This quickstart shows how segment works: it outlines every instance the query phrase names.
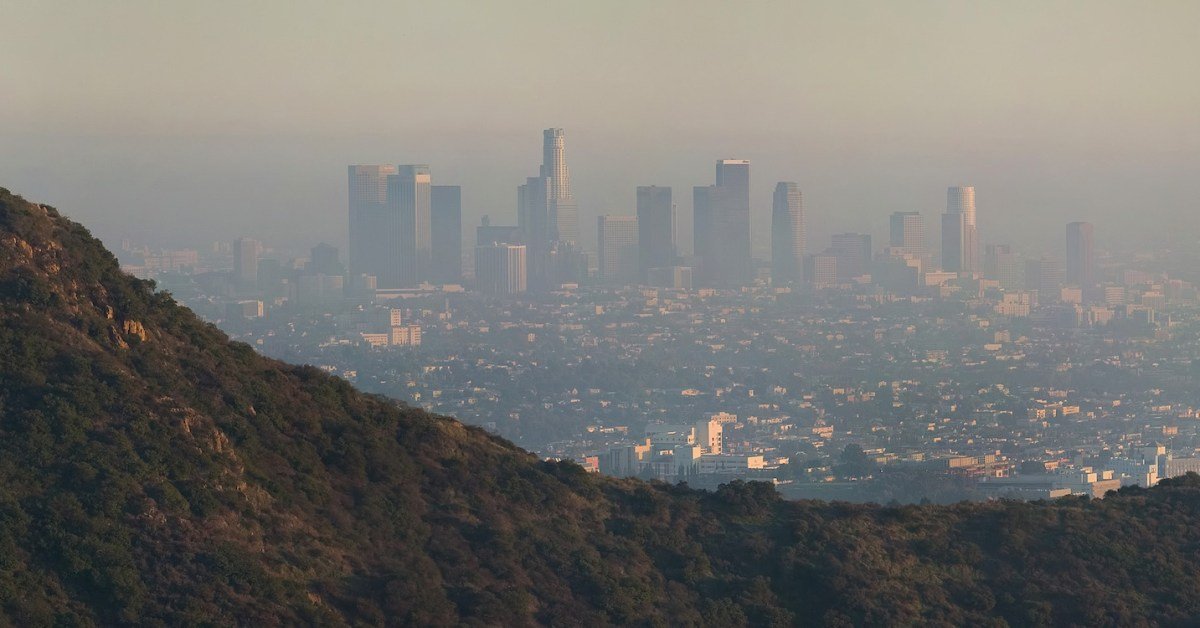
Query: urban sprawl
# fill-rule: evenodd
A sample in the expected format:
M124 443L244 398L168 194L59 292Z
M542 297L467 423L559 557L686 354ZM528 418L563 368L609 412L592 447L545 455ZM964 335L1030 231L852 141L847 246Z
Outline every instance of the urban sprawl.
M513 224L494 224L487 218L465 235L459 186L434 185L427 165L355 165L348 168L349 251L321 243L306 257L282 256L250 237L199 249L165 250L124 242L120 254L126 270L155 280L178 300L267 355L318 366L365 389L484 427L548 458L575 460L592 472L676 481L707 488L738 478L773 481L786 496L881 502L1102 495L1123 485L1153 486L1159 479L1200 470L1200 392L1200 302L1193 284L1197 253L1162 249L1118 256L1096 250L1092 223L1069 223L1061 247L1049 255L1026 255L1005 244L982 244L977 230L974 187L949 187L937 248L926 239L926 215L914 211L894 212L882 247L864 233L836 233L826 247L808 248L802 193L793 181L774 185L769 259L754 259L751 249L750 162L719 159L713 184L693 188L693 256L678 255L676 209L671 187L638 186L635 214L598 216L595 251L584 249L560 129L547 129L540 171L519 186Z

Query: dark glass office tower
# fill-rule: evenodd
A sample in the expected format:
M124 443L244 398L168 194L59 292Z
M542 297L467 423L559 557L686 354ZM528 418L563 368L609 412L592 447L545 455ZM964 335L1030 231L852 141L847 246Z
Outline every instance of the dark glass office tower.
M404 288L417 286L420 282L428 280L432 253L431 230L431 177L428 165L405 165L398 168L398 173L387 178L387 203L388 219L385 227L387 239L392 245L388 253L388 263L384 273L377 276L378 288Z
M779 284L802 281L803 276L803 261L805 250L805 229L802 196L797 184L792 182L781 182L776 185L773 199L771 237L771 273L772 281Z
M1095 264L1093 246L1093 224L1086 222L1072 222L1067 225L1066 232L1066 276L1067 282L1087 289L1095 284Z
M431 189L431 221L432 265L430 276L432 282L442 284L453 284L462 282L462 226L461 187L433 185Z
M700 280L703 284L728 286L743 285L750 282L753 272L750 238L750 203L749 199L750 165L748 160L724 159L716 163L716 185L705 188L695 187L694 221L696 237L695 255L700 258Z
M672 199L672 191L671 187L647 186L638 186L637 191L637 216L639 249L638 266L641 280L646 280L648 269L674 265L677 256L675 241L676 220L675 209Z
M386 238L388 217L387 204L387 178L398 173L396 165L350 165L348 169L349 269L352 277L363 275L379 276L387 273L388 261L392 244Z

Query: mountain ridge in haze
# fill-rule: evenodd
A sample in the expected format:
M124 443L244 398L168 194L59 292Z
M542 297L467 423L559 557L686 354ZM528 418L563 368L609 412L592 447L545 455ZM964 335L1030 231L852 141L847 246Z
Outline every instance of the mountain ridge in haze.
M484 431L365 393L314 368L270 360L225 335L143 281L121 273L114 257L81 226L0 188L0 616L12 624L186 624L655 625L1070 624L1190 623L1199 619L1200 477L1177 479L1151 490L1126 489L1104 500L1067 499L1049 504L1001 503L898 507L785 501L767 484L734 482L713 492L588 474L573 463L546 462Z

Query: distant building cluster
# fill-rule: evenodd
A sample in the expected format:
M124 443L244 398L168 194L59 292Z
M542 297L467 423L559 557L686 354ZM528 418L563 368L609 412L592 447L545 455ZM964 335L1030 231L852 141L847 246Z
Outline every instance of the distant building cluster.
M458 283L462 280L461 189L457 186L434 186L429 165L355 165L348 168L350 253L349 258L350 276L361 285L368 276L379 289L415 288L426 283Z
M827 247L810 249L802 190L796 182L776 182L770 213L770 259L755 261L751 251L751 163L743 159L717 159L713 184L693 187L692 256L681 257L677 247L677 211L670 186L637 186L635 213L598 215L594 256L581 244L579 207L572 189L564 129L552 128L543 131L542 162L536 174L517 186L516 224L494 225L486 215L475 231L474 247L464 252L461 186L435 185L429 165L353 165L348 167L349 256L345 267L325 249L313 251L314 262L292 288L296 303L326 304L347 296L463 285L496 297L515 297L526 292L547 293L569 286L593 285L612 286L641 285L677 289L746 287L765 280L777 288L804 287L831 289L849 285L873 285L901 294L1001 291L1030 296L1003 297L996 310L1014 316L1031 316L1040 304L1078 305L1077 319L1102 325L1118 314L1119 287L1098 272L1093 225L1082 221L1067 224L1063 256L1022 256L1006 244L981 245L974 186L947 187L939 251L930 250L924 216L918 211L896 211L890 216L887 244L877 247L870 233L834 233ZM263 244L251 238L238 238L231 247L232 285L246 292L258 286ZM195 251L143 251L138 268L145 274L199 269ZM463 273L465 252L473 272Z
M691 424L677 424L655 423L646 427L644 440L635 444L613 446L604 451L583 458L585 468L615 476L632 476L673 481L697 480L699 476L724 478L746 476L748 472L765 469L764 456L760 454L727 452L723 443L723 425L737 422L737 416L726 413L718 413Z
M638 185L632 210L598 215L594 250L581 245L579 207L571 186L563 129L545 129L538 173L517 185L515 219L500 223L484 215L464 248L463 188L436 184L427 164L348 166L349 251L326 243L295 250L249 235L192 249L160 249L123 243L120 254L125 269L156 280L182 302L268 355L318 365L365 388L486 426L548 457L574 459L594 471L711 486L738 477L776 482L789 495L839 497L890 476L936 477L990 498L1098 495L1121 485L1146 485L1200 467L1200 398L1192 385L1200 355L1200 307L1190 251L1112 252L1099 247L1092 223L1071 222L1048 253L982 239L972 186L951 186L932 233L921 210L892 211L882 235L837 229L820 247L810 242L804 194L796 181L774 182L770 210L770 255L756 260L750 246L751 164L743 159L717 159L712 183L693 187L692 255L680 255L676 198L670 186Z
M422 333L421 327L416 325L404 325L402 318L402 310L395 308L378 308L341 315L338 320L338 328L349 333L348 338L352 340L355 334L372 347L405 346L421 345Z

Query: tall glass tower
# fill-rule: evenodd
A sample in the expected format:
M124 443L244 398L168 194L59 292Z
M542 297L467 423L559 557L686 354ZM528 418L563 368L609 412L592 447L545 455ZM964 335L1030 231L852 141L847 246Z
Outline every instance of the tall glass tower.
M942 265L946 271L970 273L980 270L979 259L979 243L976 223L975 190L970 186L948 187L946 212L943 216L942 227Z
M636 190L636 201L639 235L639 272L642 279L646 279L648 269L674 265L676 256L675 239L676 220L671 188L659 186L639 186Z
M393 244L387 272L377 277L379 288L413 287L427 279L431 264L432 249L431 222L431 175L428 165L406 165L398 167L398 173L387 178L387 203L390 219L387 225L389 241Z
M387 178L398 173L396 165L350 165L348 169L349 268L352 279L364 274L379 278L387 273L389 253L394 244L388 241Z
M805 226L801 191L795 182L778 182L774 192L772 214L771 241L771 273L772 281L779 284L802 281L802 266L805 249Z

